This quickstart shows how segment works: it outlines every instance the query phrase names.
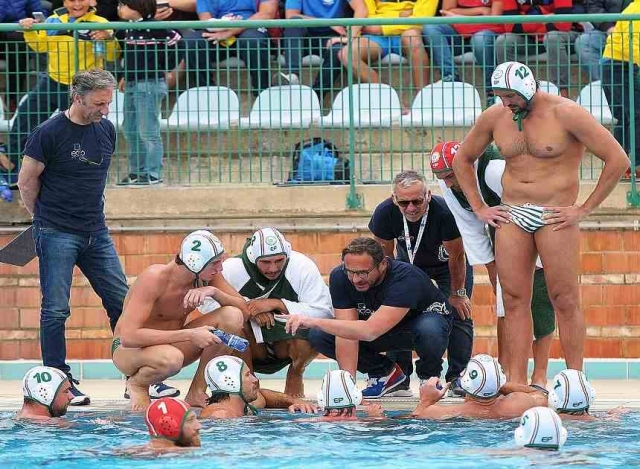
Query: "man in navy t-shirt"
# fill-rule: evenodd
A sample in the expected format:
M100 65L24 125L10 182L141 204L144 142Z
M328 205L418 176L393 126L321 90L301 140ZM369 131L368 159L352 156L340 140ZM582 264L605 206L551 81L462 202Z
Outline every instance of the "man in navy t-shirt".
M32 132L26 143L18 184L25 207L33 217L34 237L39 264L40 284L42 295L40 322L40 337L43 365L59 369L68 375L74 397L70 405L87 405L91 399L77 388L66 359L65 323L70 314L69 300L74 266L78 266L102 301L113 331L122 311L123 302L128 290L125 276L113 243L106 226L104 212L104 192L111 158L115 148L116 133L113 124L103 117L107 115L116 83L114 77L107 71L95 69L77 73L73 78L71 86L71 105L67 110L45 121Z
M416 351L419 357L415 367L419 378L425 380L433 376L439 377L442 370L442 358L448 343L453 320L448 303L441 291L432 284L428 276L421 270L409 264L394 260L385 256L382 246L372 238L361 237L352 240L342 253L343 264L333 269L330 276L330 290L336 319L322 319L298 315L278 316L282 320L287 319L286 329L293 334L300 327L312 328L309 334L309 341L315 349L326 356L337 359L340 369L346 370L356 377L356 370L369 375L369 398L378 398L400 386L407 378L398 365L382 353L397 350Z
M313 89L322 101L324 93L331 89L337 76L342 73L342 65L338 57L339 52L347 42L347 29L342 26L333 26L309 28L292 26L284 29L282 44L286 61L286 73L278 73L273 82L279 82L285 84L298 84L302 59L303 55L315 54L321 56L323 62L319 72L313 84ZM285 7L285 15L287 19L323 19L344 18L347 5L352 9L354 18L366 18L369 14L364 0L286 0ZM352 37L358 37L362 26L354 26L351 31Z
M449 388L453 395L465 395L456 379L465 368L471 356L473 341L473 326L470 299L473 283L473 269L466 261L462 239L453 215L442 197L432 196L422 175L409 169L396 175L393 182L393 194L376 207L369 224L369 228L375 238L383 247L387 256L393 257L395 248L399 260L410 263L425 271L447 298L454 310L453 325L448 347L448 368L445 379L449 382L454 381ZM394 353L388 355L400 365L404 373L410 376L413 370L411 356L406 352ZM407 381L393 393L397 396L411 395ZM365 388L363 396L369 392Z

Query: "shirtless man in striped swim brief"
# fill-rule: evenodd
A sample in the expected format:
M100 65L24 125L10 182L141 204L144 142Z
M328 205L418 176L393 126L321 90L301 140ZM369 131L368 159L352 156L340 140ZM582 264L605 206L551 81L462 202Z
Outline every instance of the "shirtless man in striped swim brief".
M531 299L536 257L540 256L544 269L549 295L556 313L561 343L568 368L582 370L584 351L585 324L579 301L579 223L605 200L629 166L627 155L607 129L600 125L588 111L571 100L541 91L529 66L516 62L505 62L495 69L491 81L495 95L502 100L502 105L492 106L481 114L460 147L453 162L453 169L459 184L477 217L496 228L496 266L502 287L505 310L505 334L508 338L509 360L507 367L510 381L525 384L527 380L527 363L532 341ZM480 195L474 163L493 140L506 161L502 182L503 188L502 205L489 207ZM601 175L594 190L584 202L577 204L580 183L578 170L586 148L604 163Z

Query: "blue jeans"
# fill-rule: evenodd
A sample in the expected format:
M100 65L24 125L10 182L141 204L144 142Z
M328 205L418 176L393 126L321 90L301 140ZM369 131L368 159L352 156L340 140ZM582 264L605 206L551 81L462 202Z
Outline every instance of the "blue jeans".
M35 221L33 232L39 264L40 284L42 296L40 324L40 339L43 365L57 368L68 374L71 368L66 364L65 322L70 315L69 303L74 266L78 266L102 301L103 306L106 310L113 331L122 312L123 302L128 290L126 279L111 237L106 231L96 235L74 234L43 226Z
M398 350L410 351L415 349L420 359L416 363L416 370L418 375L422 380L434 376L440 376L442 369L442 357L446 349L450 334L453 314L443 315L433 312L423 312L412 318L403 320L393 328L375 340L370 342L360 341L357 368L359 372L367 374L371 377L381 377L389 374L394 366L394 361L380 353ZM335 337L318 329L311 329L309 335L309 342L317 351L330 358L336 358L335 347Z
M423 27L423 35L426 44L430 45L429 51L431 59L435 66L440 67L442 77L449 75L457 76L454 64L454 51L463 53L470 49L473 53L477 64L482 68L486 88L491 90L491 76L495 67L494 46L498 33L488 30L479 31L467 40L458 34L451 25L443 24L428 24Z
M459 376L461 372L465 369L472 354L474 330L472 319L462 320L455 309L452 313L453 319L451 332L448 338L447 348L448 362L448 369L445 377L448 382ZM450 294L451 279L448 264L442 267L423 269L436 283L443 295L448 298ZM413 372L412 354L405 352L392 352L386 355L400 366L407 377L410 377ZM465 288L470 299L473 291L473 268L467 263L465 282Z
M18 169L21 155L28 136L33 129L49 118L56 109L63 111L67 109L69 105L68 86L54 81L48 75L44 74L39 77L37 85L29 92L28 97L18 108L15 120L9 133L8 146L8 155L11 161L16 164L16 168L12 174L11 183L17 180Z
M635 132L635 160L636 168L640 168L640 66L633 64L633 80L630 84L629 75L629 63L606 58L602 58L600 63L602 68L602 87L611 108L613 115L618 121L614 128L614 136L630 157L634 149L631 146L631 134ZM630 98L632 92L634 97L634 108L630 107ZM635 128L631 126L631 113L634 113Z
M313 84L313 89L322 101L324 94L332 89L335 79L342 73L342 66L338 58L339 51L345 46L341 43L335 44L330 48L324 47L329 38L337 36L335 32L329 28L292 28L285 28L282 40L286 59L287 72L299 75L303 55L317 54L322 57L323 63Z
M129 174L142 175L150 175L158 179L162 168L163 152L163 144L160 131L160 118L159 120L161 102L167 96L167 86L164 80L150 80L146 81L129 82L126 84L124 100L124 117L123 130L129 146Z
M606 43L607 37L606 33L598 30L595 30L582 34L575 40L574 47L579 58L579 62L584 71L588 72L591 81L596 81L601 79L601 72L600 59Z

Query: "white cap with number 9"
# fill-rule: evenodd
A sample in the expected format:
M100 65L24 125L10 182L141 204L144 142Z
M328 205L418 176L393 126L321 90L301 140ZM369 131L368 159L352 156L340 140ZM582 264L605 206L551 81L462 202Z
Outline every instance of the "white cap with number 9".
M500 389L506 382L506 377L498 360L486 354L478 354L471 359L460 377L460 385L467 393L477 398L486 399L494 397L498 394Z
M207 265L221 257L224 253L224 247L218 238L208 231L204 230L198 230L186 236L182 242L179 257L186 267L192 272L197 275L205 269Z
M23 396L27 399L37 402L49 408L54 401L62 385L68 378L66 374L55 368L44 366L36 366L28 371L24 377L23 382Z

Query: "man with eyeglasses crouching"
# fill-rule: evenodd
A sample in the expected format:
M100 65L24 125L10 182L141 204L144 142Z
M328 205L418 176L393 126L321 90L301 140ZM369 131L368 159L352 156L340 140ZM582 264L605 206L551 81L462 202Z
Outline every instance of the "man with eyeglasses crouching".
M300 315L276 316L281 320L287 320L285 330L294 335L299 328L310 328L308 339L314 349L328 357L336 359L340 368L356 376L356 370L378 378L381 387L389 391L399 386L406 378L399 366L381 352L398 351L416 351L419 358L416 364L416 371L422 381L434 376L439 377L442 370L442 357L446 349L453 320L453 315L447 299L422 270L410 264L386 257L381 245L371 237L358 237L351 241L342 252L342 265L334 268L330 275L329 286L336 319L315 318Z
M473 271L466 259L462 238L454 217L443 198L432 194L422 174L412 170L399 172L393 179L391 196L383 201L376 207L369 223L369 229L375 238L382 246L386 255L397 259L414 265L424 271L437 286L452 306L453 320L451 332L447 340L448 369L445 378L449 384L449 396L464 397L464 392L460 386L458 378L471 357L474 333L470 301L473 285ZM371 398L381 393L398 397L410 397L409 379L413 371L412 355L408 352L391 352L388 356L400 366L407 379L392 391L388 391L372 376L369 386L363 390L363 396Z

